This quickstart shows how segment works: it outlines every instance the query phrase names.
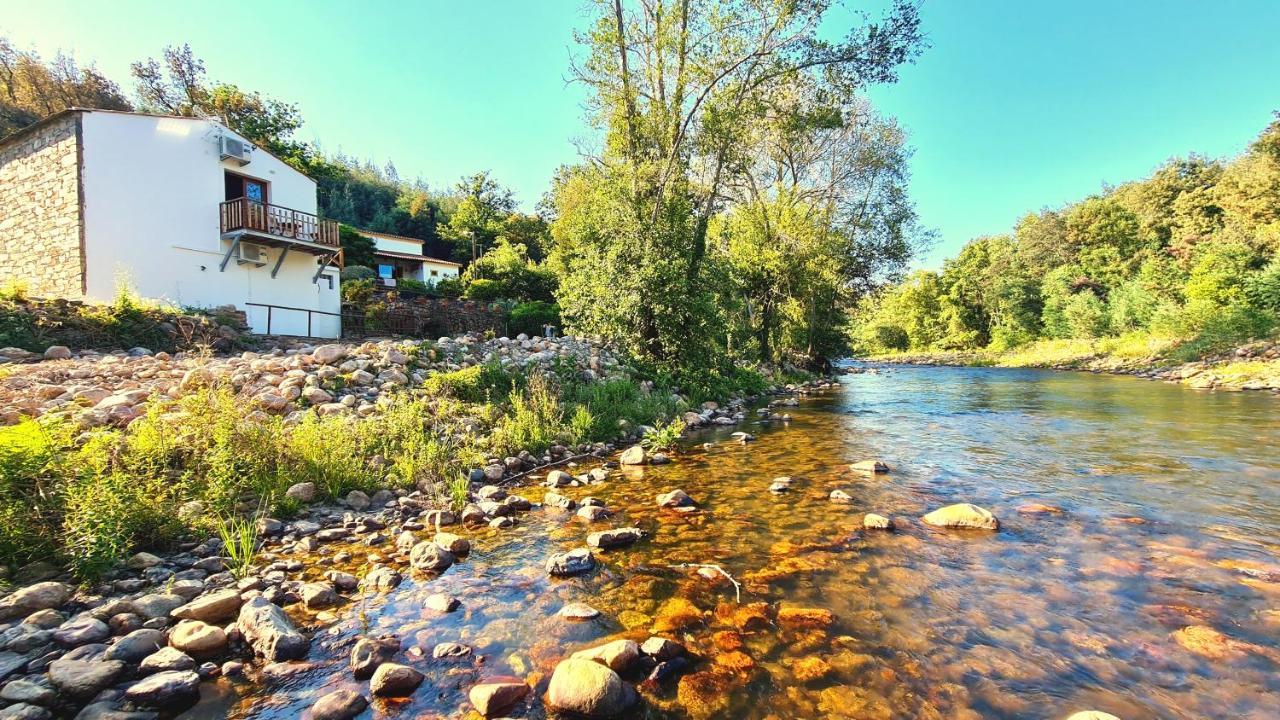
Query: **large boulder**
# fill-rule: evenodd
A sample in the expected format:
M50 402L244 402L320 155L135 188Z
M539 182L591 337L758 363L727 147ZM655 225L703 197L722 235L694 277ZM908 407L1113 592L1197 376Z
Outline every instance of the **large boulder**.
M570 657L600 662L616 672L625 673L633 666L640 657L641 653L640 648L635 641L627 639L620 639L587 649L575 652Z
M998 530L999 522L995 516L985 509L969 503L961 503L948 506L932 511L922 518L923 522L936 527L949 528L960 528L990 530Z
M310 716L313 720L349 720L361 714L369 705L368 700L360 694L350 690L338 690L325 695L315 702L311 709Z
M492 678L471 688L468 695L469 699L478 712L486 718L494 717L525 697L529 693L529 688L524 682L517 679Z
M196 672L188 671L166 671L151 675L129 687L125 692L125 696L133 703L146 707L166 709L180 707L193 702L199 697L200 676Z
M239 591L235 588L230 588L199 596L190 602L175 609L171 613L172 617L183 620L196 620L209 623L217 623L228 620L236 615L242 603Z
M73 589L67 584L51 581L38 583L20 589L0 600L0 622L28 615L41 610L58 608L67 602L73 594Z
M582 658L571 657L559 663L553 673L546 695L547 706L563 712L573 713L591 718L605 718L620 715L637 702L637 693L620 678L616 672L603 664Z
M441 572L451 566L455 559L453 554L431 541L424 541L416 544L410 552L410 564L414 569L427 572Z
M333 365L338 363L347 356L347 347L337 344L326 344L315 348L312 353L312 357L315 362L326 365Z
M350 659L350 666L354 676L358 679L365 679L373 675L378 666L391 660L400 649L400 642L397 637L388 635L369 638L360 638L352 648Z
M306 608L312 610L327 608L338 604L340 598L330 583L313 582L302 585L298 591Z
M165 638L163 631L156 629L142 628L129 633L118 639L104 654L104 659L111 660L118 660L135 665L164 646Z
M375 696L384 697L405 697L412 694L424 680L425 676L414 668L394 663L382 663L375 671L370 681L370 689Z
M48 670L48 677L52 685L61 693L70 698L77 700L88 700L112 684L125 670L125 663L114 660L79 660L62 658L50 663Z
M639 445L633 445L625 450L620 456L619 461L620 465L643 465L647 459L647 455L643 447Z
M170 634L169 642L172 647L195 658L207 658L218 654L226 650L228 643L228 638L223 628L199 621L191 620L184 620L174 627Z
M578 548L567 552L554 554L547 561L545 567L547 574L554 576L571 576L591 571L595 566L595 559L588 548Z
M314 501L317 493L317 488L315 482L305 482L292 485L287 489L285 494L287 498L304 503L310 503Z
M102 642L112 635L107 623L88 615L68 620L53 631L52 636L55 641L62 646L72 648L94 643Z
M273 662L304 658L309 649L309 640L296 629L286 613L281 609L262 597L254 597L241 607L237 621L237 626L243 636L256 653Z

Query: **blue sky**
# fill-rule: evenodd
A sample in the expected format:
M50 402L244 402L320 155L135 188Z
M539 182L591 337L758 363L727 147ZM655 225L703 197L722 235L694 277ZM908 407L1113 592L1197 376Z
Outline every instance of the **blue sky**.
M1216 156L1237 154L1280 107L1280 0L1146 0L1047 2L1032 0L925 0L921 14L932 46L896 85L871 89L871 97L882 110L899 118L914 145L912 192L925 225L938 231L939 242L917 264L933 268L971 237L1008 231L1023 212L1075 200L1110 184L1142 177L1168 157L1195 152ZM402 177L422 176L433 187L448 187L464 174L488 168L530 210L541 196L556 166L576 160L575 139L583 136L581 87L565 84L573 30L584 23L580 0L491 0L407 2L146 2L127 0L105 3L0 0L0 31L21 47L33 47L46 56L63 49L128 86L128 64L173 43L189 42L214 77L300 104L307 121L303 138L382 164L393 158ZM838 29L850 11L838 8L827 25Z

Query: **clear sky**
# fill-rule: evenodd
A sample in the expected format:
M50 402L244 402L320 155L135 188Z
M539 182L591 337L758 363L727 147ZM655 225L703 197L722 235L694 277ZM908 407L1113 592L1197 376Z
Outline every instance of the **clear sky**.
M896 85L870 91L878 107L902 121L914 147L912 192L925 225L938 231L939 243L917 263L933 268L971 237L1008 231L1023 212L1075 200L1110 184L1142 177L1168 157L1195 152L1216 156L1237 154L1280 106L1280 0L1077 0L1055 3L1039 0L924 0L922 15L931 46ZM17 45L49 56L61 49L97 66L129 90L128 63L159 54L163 45L189 42L213 77L299 104L307 121L302 138L318 140L324 149L396 164L402 177L420 176L437 189L449 186L464 174L487 168L532 210L557 166L576 160L574 139L583 136L581 87L565 84L573 30L584 23L581 0L277 1L235 2L0 0L0 31ZM840 8L827 26L838 27L849 12Z

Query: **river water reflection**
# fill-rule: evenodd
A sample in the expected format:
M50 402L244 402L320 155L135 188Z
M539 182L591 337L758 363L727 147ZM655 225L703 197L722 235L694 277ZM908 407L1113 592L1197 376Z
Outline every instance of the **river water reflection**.
M644 718L1063 718L1081 709L1105 710L1123 718L1275 718L1280 716L1280 409L1274 396L1201 392L1132 378L996 369L895 368L842 378L842 386L787 408L793 420L695 433L673 464L615 473L606 484L561 491L575 498L598 496L617 516L592 526L564 511L534 510L515 529L467 532L476 550L439 578L409 578L394 592L343 606L335 623L319 624L310 659L319 666L265 686L221 681L188 717L297 718L321 692L344 687L368 692L345 667L351 641L365 632L398 634L404 661L427 673L428 681L409 701L376 701L365 717L468 718L467 688L486 676L515 674L538 690L512 717L546 717L537 698L556 663L574 650L623 636L642 640L661 627L700 657L683 680L645 688ZM550 579L541 566L550 553L581 546L589 531L634 524L651 535L633 547L599 553L603 568L585 578ZM999 533L930 530L917 521L921 513L959 501L990 509L1003 523ZM655 507L655 493L684 488L703 509L686 517ZM429 656L439 642L469 643L484 662L442 664ZM458 595L463 609L444 616L423 608L423 599L433 591ZM592 622L566 622L556 611L577 600L603 612ZM848 463L868 458L886 460L894 471L872 478L849 473ZM893 517L896 533L861 532L865 511ZM730 582L684 564L716 564L743 583L741 605ZM776 497L765 490L774 476L794 477L793 491ZM727 436L737 428L756 434L757 441L741 446ZM854 500L841 506L827 499L832 489L844 489ZM518 491L537 502L541 487Z

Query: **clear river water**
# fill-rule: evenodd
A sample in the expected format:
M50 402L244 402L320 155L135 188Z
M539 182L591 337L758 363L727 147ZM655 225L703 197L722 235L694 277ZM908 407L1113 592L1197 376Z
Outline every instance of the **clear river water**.
M220 680L185 717L295 718L320 694L339 687L368 691L346 668L350 645L362 633L397 633L404 662L427 673L427 682L409 700L376 700L363 717L473 718L466 690L486 676L518 676L535 689L510 717L547 717L539 698L556 663L575 650L623 637L644 641L656 627L697 655L683 678L641 686L644 718L1060 718L1091 708L1123 718L1280 718L1280 405L1272 395L1197 392L1184 387L1130 378L1044 371L907 367L842 377L841 387L802 398L788 421L760 422L754 413L743 426L693 432L671 464L615 471L607 483L560 492L600 498L617 516L592 526L564 510L534 509L514 529L461 531L475 546L469 556L439 577L409 577L392 593L352 601L326 620L295 615L316 632L308 669L269 684ZM582 546L588 531L637 525L650 535L631 547L597 553L602 567L586 577L550 579L542 565L552 553ZM931 509L962 501L982 505L1001 519L999 532L934 530L918 520ZM657 508L654 495L679 486L699 502L700 512L684 515ZM462 663L431 660L431 647L440 642L468 643L478 656ZM458 595L463 608L444 615L424 608L423 599L433 591ZM594 621L568 621L556 613L575 600L602 611ZM850 472L849 463L870 458L885 460L893 471L872 477ZM891 517L896 532L862 531L866 511ZM740 604L732 583L693 565L714 563L742 584ZM793 477L792 492L774 496L767 487L778 476ZM537 502L545 491L535 484L516 491ZM758 437L745 445L728 437L739 428ZM853 503L832 503L833 489L845 489Z

